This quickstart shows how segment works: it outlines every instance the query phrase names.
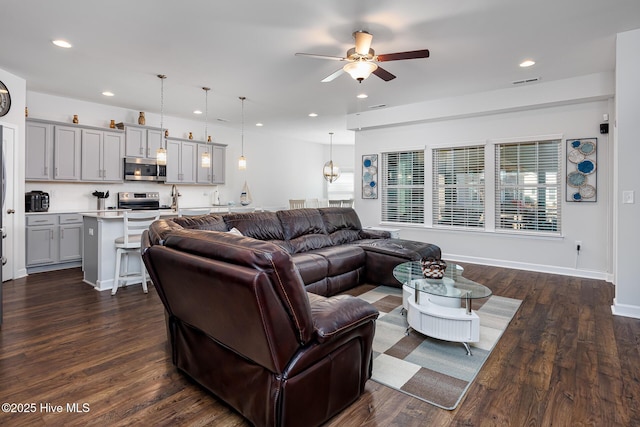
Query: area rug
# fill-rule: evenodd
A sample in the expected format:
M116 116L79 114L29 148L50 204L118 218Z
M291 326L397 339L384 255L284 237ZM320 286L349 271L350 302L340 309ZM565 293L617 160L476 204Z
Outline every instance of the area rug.
M373 348L373 380L444 409L451 410L456 408L521 304L520 300L496 296L492 296L484 301L481 307L477 309L478 301L474 302L474 310L480 318L480 342L470 344L473 355L468 356L462 344L444 341L428 337L412 330L406 335L407 323L405 315L401 312L402 306L402 289L380 286L358 296L374 305L381 312L377 322Z

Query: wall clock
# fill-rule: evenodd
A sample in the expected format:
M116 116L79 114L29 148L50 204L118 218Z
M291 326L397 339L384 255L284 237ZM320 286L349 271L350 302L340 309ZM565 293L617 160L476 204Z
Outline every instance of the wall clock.
M9 112L11 105L11 99L10 94L7 88L1 80L0 83L0 117L5 116Z

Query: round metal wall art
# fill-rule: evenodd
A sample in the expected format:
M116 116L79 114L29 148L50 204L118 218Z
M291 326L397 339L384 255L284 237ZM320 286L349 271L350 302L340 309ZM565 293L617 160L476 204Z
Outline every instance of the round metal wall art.
M597 138L587 138L583 139L575 139L567 140L567 157L566 180L567 188L566 197L567 201L580 202L595 202L597 194Z

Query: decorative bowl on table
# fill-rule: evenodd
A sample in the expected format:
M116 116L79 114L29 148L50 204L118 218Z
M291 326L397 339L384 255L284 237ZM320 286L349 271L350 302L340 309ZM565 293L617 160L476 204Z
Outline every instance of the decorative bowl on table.
M440 259L435 258L431 257L421 259L421 265L423 276L428 279L443 279L447 266L446 262Z

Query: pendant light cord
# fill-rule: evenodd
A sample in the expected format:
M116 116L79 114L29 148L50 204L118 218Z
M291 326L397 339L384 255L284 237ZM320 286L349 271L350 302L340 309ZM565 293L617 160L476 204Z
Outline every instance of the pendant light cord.
M241 130L241 154L243 158L244 156L244 102L246 98L247 97L241 96L243 97L240 97L242 108Z

